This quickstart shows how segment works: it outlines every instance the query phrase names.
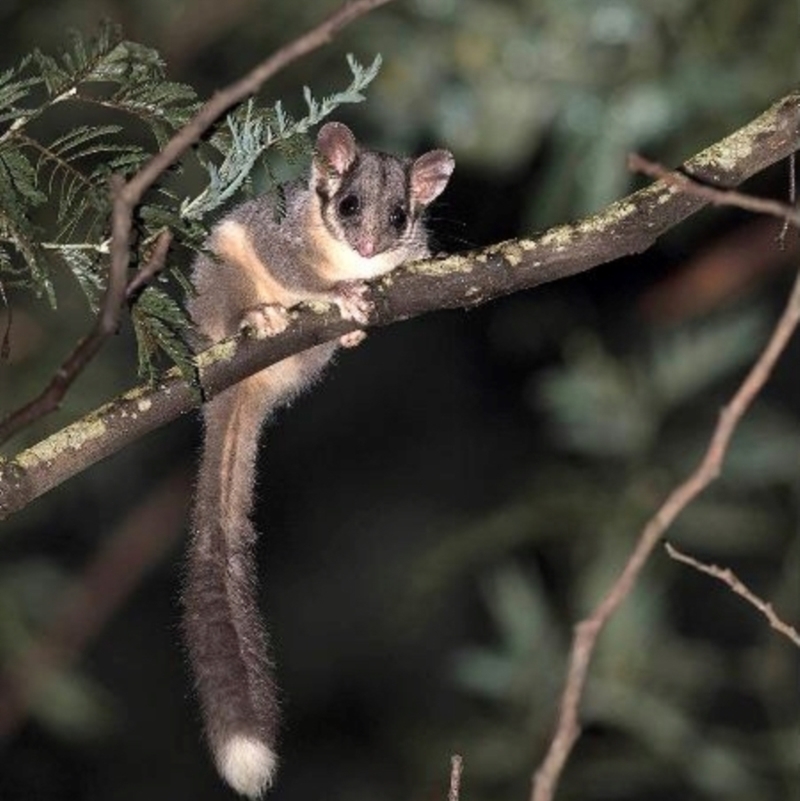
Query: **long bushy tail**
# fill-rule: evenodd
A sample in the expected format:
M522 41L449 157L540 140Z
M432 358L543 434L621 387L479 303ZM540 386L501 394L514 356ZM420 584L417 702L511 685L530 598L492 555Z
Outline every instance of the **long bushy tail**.
M215 398L205 407L206 438L197 487L186 579L183 594L184 612L183 627L209 743L220 773L237 792L255 799L271 785L277 763L274 747L279 715L276 686L271 673L267 637L257 608L256 577L253 549L257 535L250 521L258 437L263 415L246 380Z

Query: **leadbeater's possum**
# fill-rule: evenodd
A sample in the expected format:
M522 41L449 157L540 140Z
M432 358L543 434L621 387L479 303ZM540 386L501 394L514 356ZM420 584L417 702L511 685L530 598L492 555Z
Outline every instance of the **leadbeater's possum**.
M238 206L215 226L193 269L194 296L188 305L192 318L206 341L217 341L243 330L258 339L278 334L289 325L287 309L301 302L324 301L335 304L343 317L365 325L370 308L363 281L385 274L405 261L428 256L427 234L423 218L426 207L445 189L455 164L451 153L433 149L413 160L360 148L348 126L330 122L320 129L308 180L287 186L280 210L273 199L263 195ZM257 534L249 518L252 508L258 438L261 427L270 414L312 384L340 345L355 345L364 334L360 330L334 341L288 358L240 382L208 401L204 408L205 437L194 503L191 538L183 597L183 627L209 744L221 775L238 792L254 799L272 783L277 765L275 746L279 713L266 632L257 609L254 545Z

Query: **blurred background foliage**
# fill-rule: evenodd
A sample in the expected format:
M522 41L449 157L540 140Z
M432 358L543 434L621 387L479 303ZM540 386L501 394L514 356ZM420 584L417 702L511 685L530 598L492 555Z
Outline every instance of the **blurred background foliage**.
M522 800L551 730L572 625L596 603L620 568L641 526L667 492L697 462L722 404L764 342L800 254L796 233L777 246L778 225L724 209L699 214L646 253L466 314L448 311L378 332L267 432L258 513L264 606L272 626L286 718L281 777L272 799L444 798L449 753L465 755L464 798ZM418 0L388 5L267 85L263 97L300 111L304 83L320 97L345 85L347 51L366 64L379 52L384 64L364 103L341 116L370 144L401 152L446 145L456 154L457 174L431 219L440 246L449 250L496 241L593 212L639 183L624 168L630 149L673 164L737 128L798 84L798 2L667 0ZM30 680L30 704L19 709L0 685L0 799L227 799L206 757L177 635L181 547L199 432L194 418L160 431L39 500L0 529L0 650L7 670ZM636 590L602 637L584 707L585 728L559 799L780 801L795 797L800 784L798 652L729 591L656 553ZM691 553L732 568L791 622L800 619L798 512L799 385L795 342L735 439L723 476L676 523L669 536ZM161 51L170 76L205 96L320 19L336 4L205 0L8 0L1 6L4 68L35 47L52 52L64 45L68 26L90 34L104 18L120 23L126 36ZM39 389L90 321L90 311L65 272L57 312L12 293L12 352L0 369L0 411L7 412ZM7 450L42 437L135 382L136 354L127 326L75 386L60 412L19 438ZM785 164L750 182L754 192L786 197L789 169Z

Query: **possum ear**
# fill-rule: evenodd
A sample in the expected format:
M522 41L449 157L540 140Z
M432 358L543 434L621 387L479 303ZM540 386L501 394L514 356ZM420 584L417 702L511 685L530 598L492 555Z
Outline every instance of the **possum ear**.
M324 167L331 169L339 176L343 175L356 159L358 148L353 132L345 125L337 122L331 122L324 125L318 132L316 143L317 154L316 159L322 159Z
M410 191L412 199L415 203L425 206L432 202L445 188L455 167L454 156L447 150L438 149L426 153L418 157L413 163L410 170Z

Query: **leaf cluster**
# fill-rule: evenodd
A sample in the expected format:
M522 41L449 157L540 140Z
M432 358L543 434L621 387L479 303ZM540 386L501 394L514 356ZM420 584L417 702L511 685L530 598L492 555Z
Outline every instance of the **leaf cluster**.
M110 175L133 176L197 111L202 104L191 86L167 80L164 62L154 49L123 39L118 27L108 24L91 40L73 32L69 46L55 57L37 50L0 75L0 296L11 288L25 288L57 306L54 275L67 269L86 298L90 310L96 311L103 295L108 269L110 196L108 187ZM311 152L306 132L340 104L361 102L364 90L379 71L379 57L366 69L348 55L352 81L346 89L318 102L306 86L307 113L295 120L285 112L280 102L264 106L252 99L233 110L210 134L147 194L137 211L131 265L133 271L146 262L158 235L168 227L182 248L198 250L207 236L206 220L243 190L252 191L251 175L272 147L291 160ZM189 285L173 258L162 275L133 301L132 315L138 347L140 373L153 379L162 354L187 371L192 358L185 337L190 324L175 297L176 284L189 292ZM184 179L190 165L206 177L200 190L188 198Z

